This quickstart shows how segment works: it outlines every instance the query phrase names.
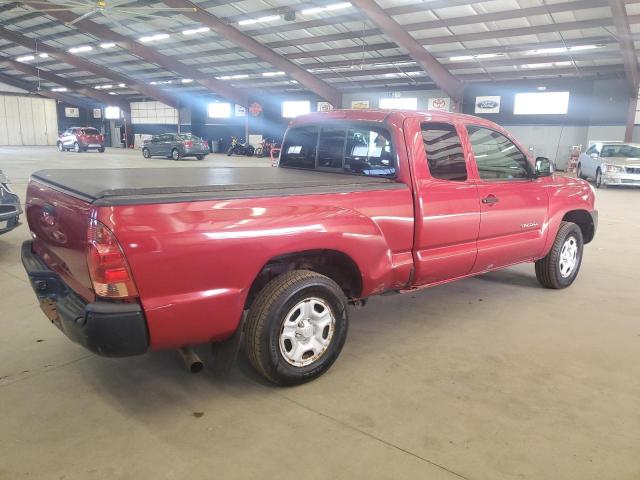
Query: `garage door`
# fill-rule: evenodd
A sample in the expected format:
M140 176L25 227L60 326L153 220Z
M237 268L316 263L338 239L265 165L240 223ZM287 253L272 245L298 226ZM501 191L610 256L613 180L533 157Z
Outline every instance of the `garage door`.
M10 96L0 96L0 145L55 145L58 131L56 104L54 100L34 97Z

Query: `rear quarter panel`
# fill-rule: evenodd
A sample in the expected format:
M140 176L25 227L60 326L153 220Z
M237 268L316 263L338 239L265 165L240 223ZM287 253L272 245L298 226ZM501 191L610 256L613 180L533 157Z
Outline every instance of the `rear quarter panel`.
M413 211L411 189L407 187L400 189L334 194L146 205L103 207L98 210L98 218L114 231L125 252L138 288L149 326L152 349L163 349L224 339L234 332L240 320L248 291L262 267L272 258L283 254L318 249L333 249L350 256L362 272L363 296L405 286L412 266Z

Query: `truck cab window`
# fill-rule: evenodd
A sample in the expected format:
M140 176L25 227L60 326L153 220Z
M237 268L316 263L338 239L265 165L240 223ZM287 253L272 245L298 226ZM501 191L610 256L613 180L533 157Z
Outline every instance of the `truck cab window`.
M318 127L298 127L292 129L288 132L281 152L280 165L290 167L313 169L315 168L316 149L318 137Z
M377 176L393 177L396 173L395 159L390 139L390 135L385 129L377 127L364 127L360 128L350 128L347 133L344 167L345 172Z
M422 125L422 136L429 169L431 176L438 179L452 181L463 181L467 180L467 171L464 153L460 139L454 125L442 123L426 123Z
M495 131L486 128L475 126L468 126L467 129L475 158L480 178L486 180L497 180L526 179L531 177L531 168L526 157L513 142L503 135Z
M343 165L345 138L345 129L332 127L327 128L323 127L320 133L320 139L318 147L318 159L317 168L323 168L336 169L341 170Z

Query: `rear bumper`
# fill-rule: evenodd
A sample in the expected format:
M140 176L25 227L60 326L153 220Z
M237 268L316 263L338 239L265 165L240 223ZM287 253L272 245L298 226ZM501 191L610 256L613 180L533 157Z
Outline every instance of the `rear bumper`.
M31 240L23 243L21 255L23 264L35 293L46 316L68 337L96 354L113 357L135 355L145 353L149 345L149 336L143 311L139 303L117 303L101 301L88 303L68 287L56 272L50 269L39 256L33 253Z
M188 149L190 148L184 148L183 151L183 156L205 155L207 155L211 152L207 149L195 148Z

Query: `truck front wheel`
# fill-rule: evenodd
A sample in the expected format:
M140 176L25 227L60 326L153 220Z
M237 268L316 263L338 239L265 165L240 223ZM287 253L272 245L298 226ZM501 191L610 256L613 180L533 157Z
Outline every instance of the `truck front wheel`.
M268 380L279 385L292 385L304 383L318 377L328 370L340 353L346 340L348 325L347 299L338 285L326 276L308 270L295 270L283 274L270 281L258 295L252 305L246 320L244 342L246 352L253 367Z
M565 288L572 284L576 277L580 268L583 254L583 238L581 230L575 223L569 222L562 222L553 245L547 256L535 262L536 276L538 280L544 287L552 289L560 289Z

